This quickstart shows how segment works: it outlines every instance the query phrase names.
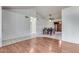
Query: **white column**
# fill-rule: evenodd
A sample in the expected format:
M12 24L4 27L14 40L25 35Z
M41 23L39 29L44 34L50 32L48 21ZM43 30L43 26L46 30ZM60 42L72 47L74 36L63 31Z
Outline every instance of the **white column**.
M0 47L2 47L2 7L0 5Z
M31 35L36 35L36 18L32 17L30 18L31 26L30 24L31 30Z

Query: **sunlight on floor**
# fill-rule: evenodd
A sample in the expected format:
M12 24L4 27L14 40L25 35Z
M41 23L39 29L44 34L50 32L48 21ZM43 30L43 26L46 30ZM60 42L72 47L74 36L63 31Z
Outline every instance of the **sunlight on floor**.
M49 52L52 52L52 45L50 43L49 48Z
M29 52L29 53L33 53L34 52L34 48L31 48Z
M59 40L59 47L63 46L62 45L62 40Z

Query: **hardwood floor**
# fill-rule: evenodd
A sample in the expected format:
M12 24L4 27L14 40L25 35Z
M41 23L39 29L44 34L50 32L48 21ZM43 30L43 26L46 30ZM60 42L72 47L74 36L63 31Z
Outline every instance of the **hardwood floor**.
M31 53L35 52L36 53L47 53L51 52L49 53L56 52L58 53L61 52L61 47L59 47L59 40L49 38L43 37L38 37L36 38L35 38L23 41L13 44L6 46L5 46L1 48L0 47L0 52L3 53Z
M79 44L71 43L63 41L62 42L62 52L67 53L79 53Z
M19 42L18 42L14 44L9 45L1 47L0 49L0 53L79 53L79 44L70 43L68 42L62 41L62 43L60 44L61 41L60 41L56 39L49 38L45 37L36 37L38 38L34 38L32 39L26 40Z

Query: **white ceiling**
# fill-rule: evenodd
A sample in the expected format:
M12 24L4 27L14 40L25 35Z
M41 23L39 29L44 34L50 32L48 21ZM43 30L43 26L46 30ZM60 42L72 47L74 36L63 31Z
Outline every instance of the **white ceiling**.
M53 17L56 19L61 18L62 10L63 8L67 8L69 6L46 6L42 7L37 7L37 12L44 17L48 19L49 18L49 14L52 14L52 18Z
M43 18L48 19L49 19L49 14L52 14L52 18L53 16L56 20L57 19L61 18L62 9L65 8L71 7L69 6L3 6L4 10L5 8L10 9L35 9L37 13L43 17Z

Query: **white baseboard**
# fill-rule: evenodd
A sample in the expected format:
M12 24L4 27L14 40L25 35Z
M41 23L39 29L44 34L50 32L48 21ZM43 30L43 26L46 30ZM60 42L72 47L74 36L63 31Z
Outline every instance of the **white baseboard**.
M15 38L11 39L7 39L2 41L2 46L4 46L16 43L17 42L23 41L24 40L28 40L34 38L39 36L37 35L42 35L40 33L38 34L31 34L27 36Z

